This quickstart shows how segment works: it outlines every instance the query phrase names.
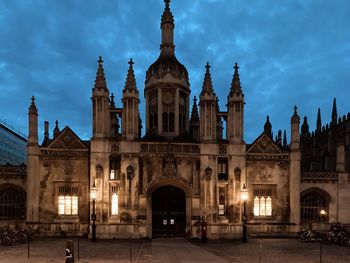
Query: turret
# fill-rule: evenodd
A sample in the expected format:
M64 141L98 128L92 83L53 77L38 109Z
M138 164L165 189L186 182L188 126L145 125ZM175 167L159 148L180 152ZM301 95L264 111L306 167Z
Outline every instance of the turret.
M110 129L109 100L109 91L107 87L104 73L102 57L100 55L98 62L98 66L94 88L92 90L92 100L93 122L93 138L104 138L110 136Z
M54 139L57 138L60 132L58 125L58 120L56 120L55 123L55 127L53 133L53 137Z
M237 63L235 63L234 70L233 78L232 79L230 91L227 100L228 113L227 124L227 131L226 129L227 134L226 138L228 139L229 143L238 143L243 142L243 135L244 113L244 93L243 95L238 70L239 68Z
M300 149L300 139L299 130L300 118L297 112L297 106L295 106L294 109L294 113L292 117L291 118L291 147L290 147L292 151L295 150L297 150L296 151Z
M290 155L290 163L289 170L290 178L289 183L290 191L290 222L295 224L299 224L300 218L300 179L301 163L300 140L299 130L300 118L297 112L297 106L294 106L294 113L291 119L291 132Z
M38 222L39 216L39 197L40 193L39 189L40 181L40 164L39 166L40 151L38 143L38 111L35 104L35 100L34 95L31 99L31 104L29 108L28 114L29 124L28 141L27 150L27 186L27 213L26 222Z
M210 72L210 66L208 62L205 67L206 69L202 89L200 96L200 137L201 141L208 141L212 142L216 141L217 118L216 115L217 115L216 96L214 92Z
M31 104L28 111L29 127L28 143L31 144L37 144L38 142L38 112L37 108L35 104L35 99L33 95L31 99Z
M161 19L161 36L160 54L158 58L147 70L146 75L144 94L146 101L146 135L151 136L158 135L170 139L180 135L189 134L189 103L190 87L187 69L178 60L175 55L174 34L174 19L169 6L170 0L165 0L165 7Z
M49 138L49 123L50 122L46 121L44 123L44 140L48 140Z
M272 139L272 126L269 119L269 116L267 116L266 119L266 121L264 125L264 134L265 134L270 138Z
M131 58L129 62L129 67L125 84L125 88L123 90L123 97L122 101L123 103L122 126L122 137L128 140L133 140L138 139L139 135L139 93L137 89L134 72L133 65L134 63Z

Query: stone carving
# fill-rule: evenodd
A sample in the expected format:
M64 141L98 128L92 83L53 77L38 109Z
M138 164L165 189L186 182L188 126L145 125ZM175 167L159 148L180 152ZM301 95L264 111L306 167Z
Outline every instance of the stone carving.
M168 157L163 161L163 176L166 177L175 177L177 173L176 160L174 158Z
M124 211L120 213L120 219L121 223L130 223L132 222L132 218L130 214L131 213L129 213L125 211Z
M103 169L101 165L97 165L95 169L96 171L96 177L97 179L101 179L103 174Z
M205 170L204 172L204 176L205 180L209 181L211 178L212 173L212 169L208 166Z
M263 166L265 167L262 167L259 174L261 182L262 181L266 181L271 178L272 178L271 170L270 172L269 169L267 166Z
M200 150L198 145L192 144L171 144L151 143L142 143L140 149L141 153L160 153L162 154L171 152L172 153L178 153L187 154L200 153Z
M86 145L82 142L78 136L67 126L62 131L58 137L48 146L48 149L72 149L76 150L87 149Z
M112 153L119 152L119 147L118 143L114 142L113 142L111 146L111 151Z
M304 182L337 182L338 180L338 174L335 172L303 172L301 175L301 181Z
M134 168L132 165L130 165L126 168L127 172L127 176L128 180L132 180L134 176L135 173Z
M219 147L219 154L227 154L227 146L226 145L220 144Z
M63 168L64 170L64 174L67 175L71 175L72 173L72 166L68 165L67 165Z
M253 153L272 154L280 154L284 152L269 138L269 137L264 134L247 150L247 153Z

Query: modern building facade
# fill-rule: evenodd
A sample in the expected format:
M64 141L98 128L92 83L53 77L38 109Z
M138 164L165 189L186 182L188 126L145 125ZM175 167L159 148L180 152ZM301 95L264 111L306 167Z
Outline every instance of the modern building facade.
M10 164L13 165L17 165L26 164L26 155L27 139L23 136L16 132L5 124L0 122L0 165Z
M26 209L26 166L27 140L20 134L9 127L4 123L0 123L0 224L7 224L9 221L16 220L24 221Z
M33 97L29 110L29 130L27 160L27 222L39 225L44 235L55 235L63 231L74 234L90 234L91 212L95 210L97 236L103 238L135 238L167 236L184 236L199 237L200 222L208 223L208 238L235 238L242 234L242 218L247 220L249 233L292 233L298 231L301 222L325 222L338 221L350 224L349 140L350 128L349 118L335 119L329 127L321 128L310 134L305 120L300 132L300 119L296 106L291 112L290 126L291 134L290 142L279 130L276 138L272 138L272 127L268 116L262 132L250 145L244 141L244 92L241 86L238 65L234 64L232 82L227 88L227 107L220 110L211 77L210 64L206 64L201 94L191 102L189 76L185 66L180 63L176 57L174 47L174 19L170 9L169 0L165 0L165 8L161 18L161 41L159 58L149 67L146 73L144 92L146 115L142 124L139 110L140 93L134 77L134 62L130 59L124 88L121 95L123 108L116 108L113 94L107 86L101 56L99 60L95 83L92 92L92 138L88 141L82 140L67 126L60 131L57 120L52 136L49 135L49 123L45 122L44 142L38 143L38 111ZM242 189L249 191L244 215L241 197ZM91 189L98 190L94 208L90 198ZM142 125L145 129L145 136L141 136Z

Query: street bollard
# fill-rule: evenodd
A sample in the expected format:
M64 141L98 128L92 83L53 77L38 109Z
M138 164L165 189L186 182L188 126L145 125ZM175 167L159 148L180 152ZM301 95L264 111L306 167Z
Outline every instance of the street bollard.
M66 244L66 261L64 262L69 263L74 263L74 245L73 240L68 240Z

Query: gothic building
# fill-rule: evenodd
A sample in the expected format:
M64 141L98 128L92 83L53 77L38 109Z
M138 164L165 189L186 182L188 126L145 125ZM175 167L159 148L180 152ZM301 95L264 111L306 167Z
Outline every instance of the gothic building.
M305 118L299 134L300 117L295 106L290 118L291 140L287 143L286 132L279 131L275 140L272 135L272 127L268 116L262 133L249 145L244 140L244 91L241 87L238 64L234 65L231 85L227 86L227 107L220 110L211 77L210 64L206 64L201 94L191 102L189 76L185 66L176 58L174 42L174 19L169 6L169 0L165 0L165 8L161 18L161 41L159 58L147 69L144 90L146 114L142 125L139 110L140 93L134 77L134 62L130 59L124 88L121 95L123 108L115 107L113 94L107 86L101 56L99 60L95 83L92 92L92 138L88 141L81 140L68 126L60 130L57 121L51 138L49 134L49 123L45 122L44 142L38 144L38 111L33 97L29 110L29 130L27 158L27 222L40 225L42 235L55 235L62 231L74 234L90 233L92 206L90 191L95 186L97 190L96 207L97 237L105 238L145 237L199 235L199 221L207 221L209 238L232 238L240 236L242 232L243 204L241 197L242 188L248 191L246 211L249 233L292 233L298 231L301 221L324 222L339 221L350 224L349 147L350 124L349 117L337 120L336 109L330 126L322 127L320 121L315 132L310 134ZM141 137L141 128L145 128L145 135Z

